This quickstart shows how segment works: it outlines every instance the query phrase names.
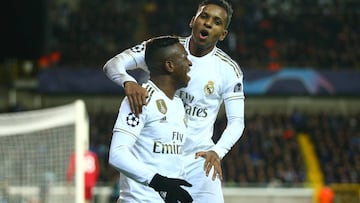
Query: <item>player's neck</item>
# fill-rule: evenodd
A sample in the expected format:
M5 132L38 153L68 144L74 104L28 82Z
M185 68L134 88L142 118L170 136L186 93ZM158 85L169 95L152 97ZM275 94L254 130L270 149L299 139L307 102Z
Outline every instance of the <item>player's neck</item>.
M206 55L211 52L214 48L216 44L212 45L206 45L202 46L198 44L197 45L191 37L189 44L189 48L190 54L197 57L201 57Z
M173 99L175 95L176 89L173 83L173 82L170 77L163 75L158 75L160 76L151 77L151 81L161 90L163 91L166 96L170 99Z

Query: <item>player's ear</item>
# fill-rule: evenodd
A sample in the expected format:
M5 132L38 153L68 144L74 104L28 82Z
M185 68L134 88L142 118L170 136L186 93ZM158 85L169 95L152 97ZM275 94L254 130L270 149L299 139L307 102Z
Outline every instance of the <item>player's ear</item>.
M219 38L220 41L223 41L227 35L228 34L228 30L224 29L224 30Z
M189 27L192 28L194 23L195 17L193 16L189 24Z
M174 71L174 65L172 61L165 61L165 67L164 67L166 72L171 73Z

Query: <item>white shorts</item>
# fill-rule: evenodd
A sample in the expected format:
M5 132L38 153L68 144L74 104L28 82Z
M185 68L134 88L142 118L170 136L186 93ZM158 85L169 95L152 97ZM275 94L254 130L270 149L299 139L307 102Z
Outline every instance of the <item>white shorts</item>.
M201 157L195 159L195 154L185 156L185 162L186 180L193 185L190 187L184 187L191 195L193 199L193 203L224 203L224 198L223 196L221 182L219 178L216 178L213 182L212 178L213 170L211 170L208 177L207 177L203 167L205 159Z

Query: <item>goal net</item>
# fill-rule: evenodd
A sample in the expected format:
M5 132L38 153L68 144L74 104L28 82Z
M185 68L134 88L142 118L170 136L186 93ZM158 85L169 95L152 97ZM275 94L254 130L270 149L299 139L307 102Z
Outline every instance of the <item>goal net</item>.
M0 202L13 203L62 203L66 202L73 203L84 203L84 151L88 149L89 129L89 123L84 102L79 99L73 103L62 106L40 110L12 113L8 113L0 114ZM75 151L75 174L71 182L67 181L67 173L70 157Z

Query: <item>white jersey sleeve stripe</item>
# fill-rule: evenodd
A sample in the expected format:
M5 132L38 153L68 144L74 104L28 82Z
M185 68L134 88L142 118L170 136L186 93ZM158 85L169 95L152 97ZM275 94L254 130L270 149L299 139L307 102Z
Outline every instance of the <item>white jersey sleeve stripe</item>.
M224 100L231 101L232 100L243 99L246 97L242 94L243 95L232 96L225 98L224 99Z
M122 133L129 135L135 139L137 139L137 136L133 133L129 131L119 128L114 128L114 130L112 131Z
M232 67L233 67L233 69L237 77L240 78L242 75L242 73L237 63L230 58L229 56L219 49L217 49L215 53L215 56L219 57L221 60L227 63Z
M145 89L146 89L148 93L148 97L146 99L146 103L147 105L150 101L155 91L155 90L150 84L149 82L145 87Z

